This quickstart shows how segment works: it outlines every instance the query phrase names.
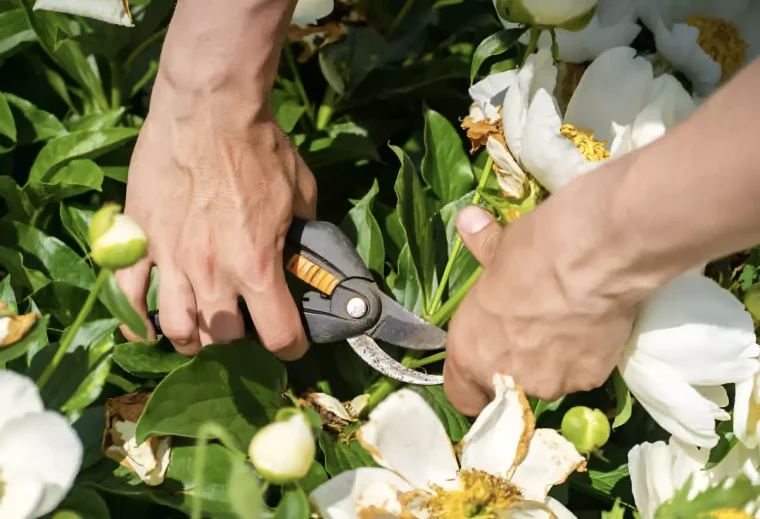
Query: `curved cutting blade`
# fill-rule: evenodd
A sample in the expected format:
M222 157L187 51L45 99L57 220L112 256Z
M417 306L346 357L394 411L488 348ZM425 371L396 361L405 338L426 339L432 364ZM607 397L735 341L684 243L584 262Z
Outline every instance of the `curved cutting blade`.
M439 350L445 348L447 333L443 330L429 323L408 310L383 293L378 291L382 304L382 312L378 322L372 329L365 332L365 334L384 342L408 349L421 350Z
M357 354L374 369L386 376L405 383L420 385L439 385L443 384L443 376L439 375L429 375L408 368L391 357L377 345L373 339L365 335L346 339Z

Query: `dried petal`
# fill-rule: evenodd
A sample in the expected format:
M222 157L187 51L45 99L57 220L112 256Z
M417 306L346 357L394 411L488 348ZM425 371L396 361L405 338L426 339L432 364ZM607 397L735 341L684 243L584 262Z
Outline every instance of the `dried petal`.
M8 346L17 342L23 338L32 328L41 314L35 312L21 315L9 313L7 308L4 303L0 300L0 347Z

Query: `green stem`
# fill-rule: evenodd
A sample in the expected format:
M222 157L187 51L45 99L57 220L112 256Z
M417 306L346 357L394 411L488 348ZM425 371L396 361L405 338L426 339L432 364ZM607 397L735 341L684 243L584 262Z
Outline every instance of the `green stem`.
M111 84L111 108L115 110L121 106L122 100L122 95L121 88L122 80L121 67L117 60L112 58L113 59L109 59L109 64Z
M51 376L58 366L71 345L78 331L81 327L92 310L100 292L111 273L112 272L103 268L98 275L93 286L93 287L73 323L64 333L54 356L41 375L37 382L38 387L42 389L49 380Z
M458 289L428 320L431 324L440 327L444 325L451 317L461 301L482 272L482 267L479 266L473 273Z
M123 66L124 70L130 70L131 67L136 58L143 52L152 44L159 39L165 36L169 28L167 27L153 34L148 38L144 40L132 51L124 62Z
M287 63L291 71L295 85L302 102L306 108L307 116L313 125L315 122L315 117L307 94L303 85L295 58L292 51L291 44L288 41L284 46L284 52Z
M404 4L399 12L389 27L387 35L389 36L393 34L398 28L405 18L416 0L406 0Z
M525 65L528 57L535 52L539 38L542 30L531 26L530 33L530 39L523 58L521 68Z
M552 55L554 63L557 63L558 59L559 48L556 37L556 33L554 28L550 28L550 32L552 43L551 47Z
M444 352L440 352L414 361L409 364L410 368L414 369L445 359L446 355L445 350Z
M462 238L458 235L453 246L439 284L433 299L426 314L431 315L436 311L441 300L452 270L454 264L458 254L463 245ZM472 205L477 205L481 197L480 193L484 188L487 182L493 163L493 159L489 156L481 175L477 189L473 197Z
M316 129L319 131L323 130L328 124L334 111L334 104L337 94L335 90L330 86L328 84L322 103L319 107L317 112Z

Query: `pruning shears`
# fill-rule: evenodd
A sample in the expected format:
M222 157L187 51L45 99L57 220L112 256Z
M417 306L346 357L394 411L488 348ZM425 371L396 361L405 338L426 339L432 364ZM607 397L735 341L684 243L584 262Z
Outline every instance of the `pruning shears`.
M286 270L317 290L306 292L298 306L307 337L313 343L332 343L346 340L356 353L373 368L384 375L402 382L420 385L439 385L443 383L443 376L425 374L405 366L391 357L376 343L376 339L402 348L427 351L444 349L447 336L445 331L425 321L396 302L382 292L348 237L336 225L323 221L307 221L294 218L287 235L284 250ZM158 312L152 312L150 316L157 332L161 333Z

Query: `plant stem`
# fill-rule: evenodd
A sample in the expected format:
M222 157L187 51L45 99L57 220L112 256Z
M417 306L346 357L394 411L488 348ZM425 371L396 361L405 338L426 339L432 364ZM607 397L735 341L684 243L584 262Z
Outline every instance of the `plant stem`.
M458 289L428 320L431 324L439 327L446 323L452 316L458 305L478 278L483 268L479 266L473 273Z
M393 34L398 28L405 18L416 0L406 0L404 4L399 12L389 27L387 35L389 36Z
M103 269L99 273L91 290L84 304L80 310L72 325L66 330L61 338L58 349L53 358L41 375L37 382L38 388L42 389L48 381L66 353L77 333L92 310L94 305L98 298L98 295L111 273L109 270Z
M316 122L316 129L319 131L323 130L328 124L334 111L334 104L337 93L329 84L327 87L322 103L318 108Z
M453 246L436 292L427 312L428 315L433 315L440 303L455 261L460 250L463 244L461 237L457 236L456 240ZM489 156L479 180L479 184L473 197L472 205L477 205L481 198L480 191L484 189L490 173L493 163L493 159Z
M435 354L422 358L416 360L412 362L410 362L409 367L414 369L442 360L444 360L446 356L446 352L440 352Z
M130 70L131 67L136 58L152 44L159 39L165 36L168 31L168 27L165 27L144 40L132 51L124 62L123 66L124 70Z
M528 57L535 52L539 38L542 30L531 26L530 33L530 39L524 55L522 60L521 69L525 64Z
M122 98L121 88L122 78L120 65L117 60L112 58L113 59L109 59L109 64L111 84L110 86L111 90L111 108L115 110L121 106Z
M284 52L289 69L290 68L296 88L306 109L307 115L312 124L315 124L315 117L307 94L305 90L291 46L289 42L286 42L284 46Z

